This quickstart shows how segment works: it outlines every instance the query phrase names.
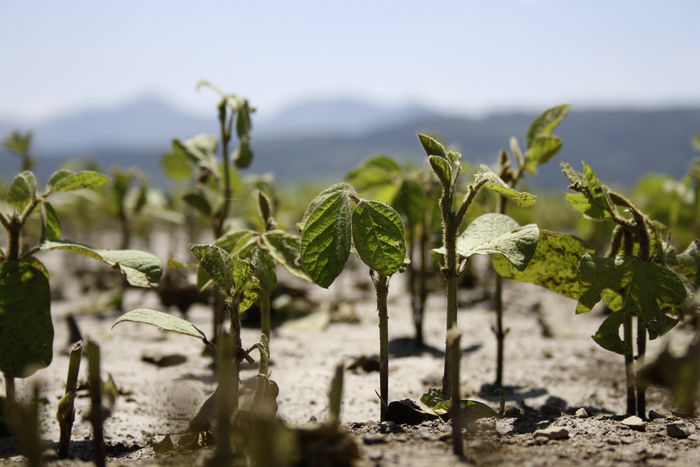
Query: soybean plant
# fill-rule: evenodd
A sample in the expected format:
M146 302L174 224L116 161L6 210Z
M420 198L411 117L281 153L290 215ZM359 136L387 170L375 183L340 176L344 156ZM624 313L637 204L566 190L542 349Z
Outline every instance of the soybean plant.
M209 222L214 238L219 238L226 230L225 222L229 218L234 191L235 168L244 169L251 165L253 157L250 142L252 125L250 116L255 110L244 97L234 94L228 94L206 81L200 81L196 88L207 87L215 91L221 98L217 106L220 137L202 134L185 141L178 139L172 140L172 151L163 157L162 164L167 174L175 178L186 178L192 175L192 166L196 167L195 184L183 197L185 202ZM217 293L214 304L213 335L217 336L224 317L223 298ZM239 145L231 152L230 146L234 136L234 122Z
M501 275L516 280L535 283L556 292L577 300L576 314L587 312L602 299L612 311L592 337L595 342L605 349L624 356L627 400L626 412L646 418L645 387L637 382L635 360L642 365L646 352L647 338L654 339L664 334L676 325L686 309L686 303L692 295L692 288L698 286L698 269L700 262L697 239L680 254L662 240L663 225L649 217L623 195L611 190L601 182L591 167L583 162L583 173L573 170L569 164L561 163L563 171L571 183L569 188L577 193L566 193L566 201L592 221L611 222L615 225L607 255L602 258L586 247L580 239L570 235L553 232L542 232L537 250L527 270L520 272L494 260L494 265ZM633 324L636 319L636 356Z
M378 155L367 159L346 175L345 181L354 186L360 195L389 204L401 215L406 227L406 242L409 261L406 265L407 286L411 299L411 308L415 331L415 345L419 348L424 346L423 331L423 316L428 293L427 285L429 254L433 232L433 219L439 217L438 207L432 195L441 188L435 182L430 172L413 167L403 167L387 155Z
M516 138L512 137L510 141L511 155L505 149L500 152L497 172L501 179L509 186L514 188L526 172L536 175L538 166L547 162L558 153L562 146L562 142L560 138L552 134L553 130L562 122L569 110L570 106L565 104L548 109L534 120L529 128L526 139L526 152L523 154ZM497 341L495 386L499 387L503 385L504 360L504 343L508 330L503 328L503 281L501 276L497 274L495 279L494 302L496 317L495 327L492 328ZM498 194L496 212L506 215L507 203L506 195ZM514 167L511 158L515 159L516 167Z
M48 366L52 360L53 328L51 317L49 274L45 266L35 255L39 252L58 249L69 251L96 259L121 272L129 284L141 287L156 286L162 272L160 262L152 255L138 250L103 250L61 239L61 222L49 199L55 193L86 189L96 189L110 180L101 173L90 171L75 172L60 169L51 176L44 190L39 191L35 175L30 171L22 171L11 181L6 197L0 201L0 222L4 227L7 238L7 249L0 250L0 369L4 375L7 401L12 406L15 399L14 379L28 376L38 369ZM33 245L27 243L26 227L31 215L39 213L41 229L39 244Z
M376 293L380 335L380 420L385 420L388 397L388 311L387 300L390 277L403 268L406 253L403 226L399 214L389 206L380 202L360 199L353 187L345 183L339 183L325 190L312 200L299 226L302 231L300 250L301 263L308 276L317 284L327 288L343 270L353 245L359 257L370 269L370 274Z

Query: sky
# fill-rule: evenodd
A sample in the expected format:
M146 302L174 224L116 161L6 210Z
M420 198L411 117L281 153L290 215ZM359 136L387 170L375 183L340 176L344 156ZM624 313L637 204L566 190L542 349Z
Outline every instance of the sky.
M195 91L196 82L205 78L227 91L247 96L263 118L298 100L343 97L360 98L386 105L418 103L449 112L476 114L515 109L539 110L563 102L585 107L700 105L700 2L693 0L566 0L420 1L356 0L345 2L328 0L240 1L121 0L116 2L23 0L1 2L0 15L0 118L35 121L87 108L114 106L145 95L159 96L183 110L202 115L210 115L217 99L211 91Z

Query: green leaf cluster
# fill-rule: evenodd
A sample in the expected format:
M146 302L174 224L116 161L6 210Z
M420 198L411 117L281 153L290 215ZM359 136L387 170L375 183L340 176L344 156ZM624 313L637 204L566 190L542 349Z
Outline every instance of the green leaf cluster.
M340 183L325 190L310 202L300 226L302 230L300 247L301 265L312 281L323 287L329 287L343 269L351 250L353 242L359 258L372 269L387 276L399 271L404 263L406 251L403 224L399 215L393 208L381 202L359 199L353 187L346 183Z

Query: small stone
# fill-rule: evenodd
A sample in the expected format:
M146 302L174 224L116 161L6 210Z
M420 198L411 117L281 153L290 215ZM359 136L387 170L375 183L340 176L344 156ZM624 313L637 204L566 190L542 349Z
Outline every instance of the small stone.
M671 423L666 426L667 433L670 437L682 439L689 437L690 433L688 427L684 423L680 422L674 422L676 423Z
M510 418L516 418L520 417L521 413L521 410L517 407L511 407L505 411L504 416Z
M622 424L633 430L640 431L645 431L646 424L642 419L637 416L629 416L621 421Z
M575 416L578 418L588 418L589 416L589 415L585 408L580 408L575 412Z
M547 416L550 416L557 417L561 416L562 411L560 407L553 405L549 404L545 404L540 407L541 414L542 413Z
M653 410L650 410L649 413L649 420L662 419L667 417Z
M569 438L569 432L566 428L560 427L549 427L537 430L533 433L533 437L536 439L539 437L543 437L547 439L551 439L556 440Z

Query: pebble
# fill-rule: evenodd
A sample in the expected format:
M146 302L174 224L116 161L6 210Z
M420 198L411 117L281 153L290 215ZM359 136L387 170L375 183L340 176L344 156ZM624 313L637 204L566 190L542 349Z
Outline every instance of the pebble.
M547 428L536 430L533 434L533 438L543 437L547 439L551 439L556 440L569 438L569 432L566 428L560 427L547 427Z
M575 416L578 418L588 418L589 416L589 415L585 408L580 408L575 412Z
M649 420L662 419L667 417L653 410L650 410L649 413Z
M637 416L629 416L621 421L622 424L633 430L640 431L645 431L646 424L642 419Z
M688 427L684 423L680 422L674 422L676 423L671 423L666 426L667 433L670 437L677 438L681 439L689 437L690 433Z

